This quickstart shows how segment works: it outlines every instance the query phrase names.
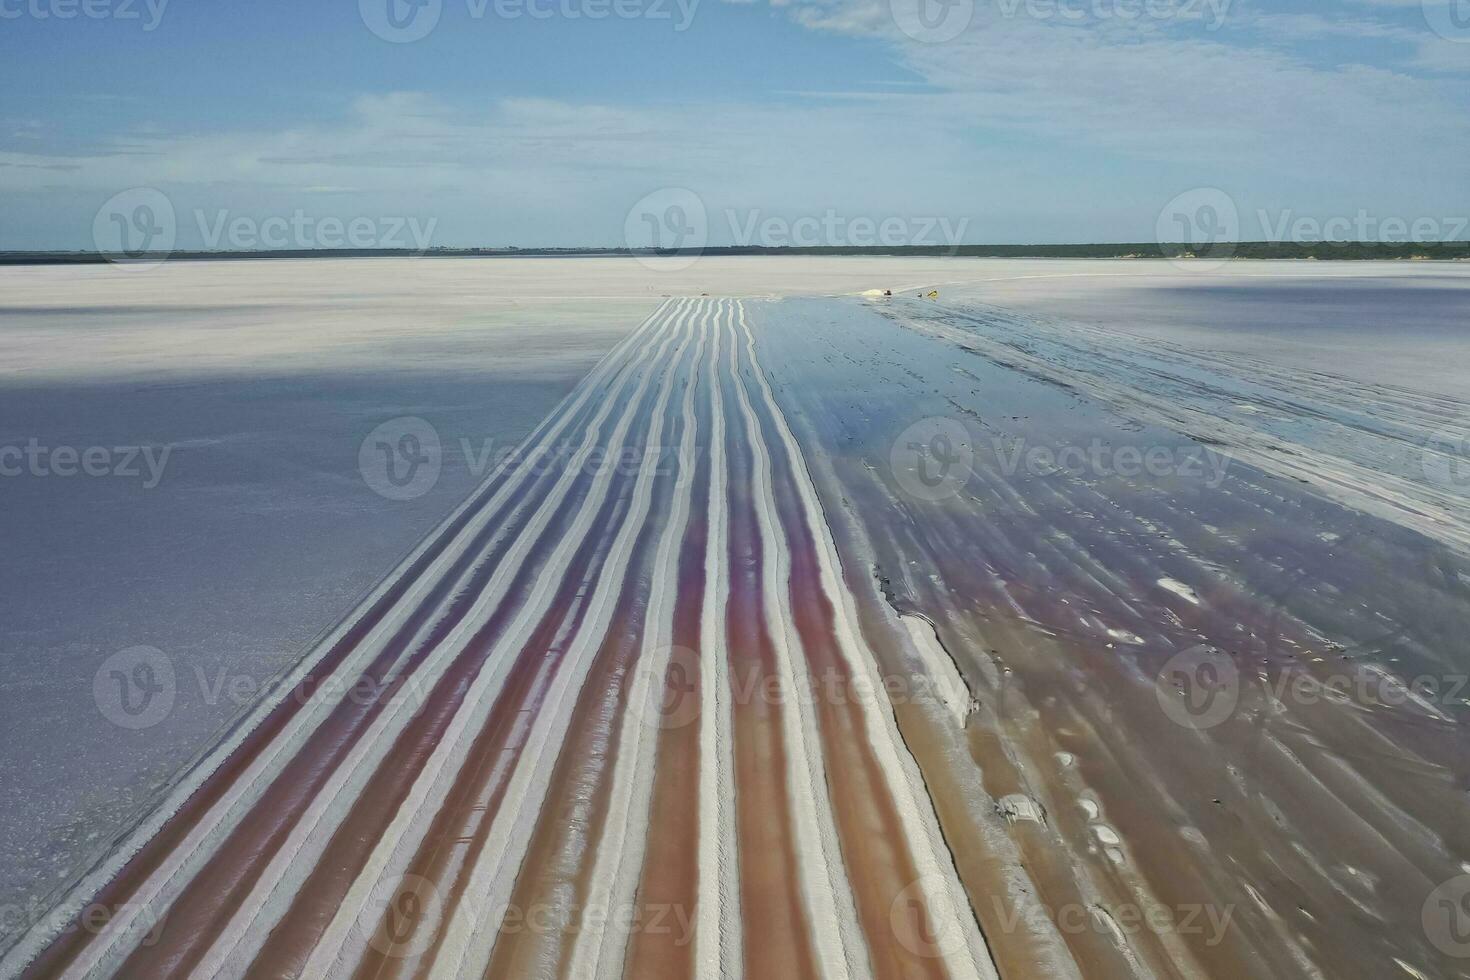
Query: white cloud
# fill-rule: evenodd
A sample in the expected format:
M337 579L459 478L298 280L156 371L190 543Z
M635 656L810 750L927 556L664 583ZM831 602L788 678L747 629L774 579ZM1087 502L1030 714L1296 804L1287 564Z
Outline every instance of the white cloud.
M363 95L335 123L202 135L150 131L119 133L86 151L48 152L28 144L0 153L0 247L23 247L51 228L73 246L86 244L94 209L119 188L154 185L169 194L179 208L277 215L299 207L337 216L396 214L438 218L438 244L618 244L627 206L657 187L682 185L698 191L714 214L728 207L790 217L834 208L849 214L971 217L971 239L992 241L1141 239L1151 233L1158 206L1190 186L1222 186L1239 198L1243 212L1260 207L1413 215L1466 209L1462 163L1470 149L1470 117L1463 85L1436 73L1465 67L1466 45L1437 44L1409 29L1359 17L1265 14L1238 5L1219 32L1193 21L1094 19L1082 26L982 3L971 31L945 44L918 44L896 29L886 0L789 0L788 15L816 34L837 33L877 40L922 84L871 91L781 94L779 101L680 102L638 105L523 98L460 104L409 91ZM1318 57L1301 45L1343 36L1385 51L1373 66Z

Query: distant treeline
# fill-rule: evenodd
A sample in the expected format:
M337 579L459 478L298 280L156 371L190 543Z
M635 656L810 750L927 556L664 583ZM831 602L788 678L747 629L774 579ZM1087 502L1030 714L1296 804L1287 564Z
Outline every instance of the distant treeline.
M610 256L751 256L884 256L1030 258L1198 258L1357 260L1428 259L1437 260L1470 260L1470 242L1420 243L1332 242L1310 243L1247 242L1213 246L1141 243L1048 245L989 245L861 247L832 246L798 247L735 246L672 250L608 248L436 248L421 251L410 249L313 249L241 251L176 251L169 253L143 253L131 258L141 262L156 262L164 259L193 261L254 259L377 257L587 257ZM89 251L0 251L0 265L92 264L110 261L109 256Z

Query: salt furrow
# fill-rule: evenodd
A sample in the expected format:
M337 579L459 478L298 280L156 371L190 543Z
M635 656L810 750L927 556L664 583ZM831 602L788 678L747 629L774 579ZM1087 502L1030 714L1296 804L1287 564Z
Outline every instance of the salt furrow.
M441 949L435 959L432 976L455 976L465 969L480 975L489 962L497 931L477 928L477 910L504 908L533 824L537 818L550 780L551 765L538 763L545 754L560 745L569 724L574 691L586 671L585 661L601 641L620 595L633 544L648 515L657 467L640 467L633 495L633 507L612 548L609 571L600 576L592 603L593 617L579 634L537 716L489 837L471 874L464 901L452 914ZM665 415L678 370L668 369L653 411L653 427L646 444L659 447L665 421ZM568 538L580 538L574 531Z
M459 741L472 737L493 705L493 694L503 682L509 658L492 653L464 700L465 708L456 715L427 766L422 771L386 833L311 955L305 972L320 976L333 962L348 970L361 954L377 924L369 910L386 908L386 899L375 904L368 900L392 889L392 867L408 861L424 824L433 815L428 799L443 799L455 774L454 760L462 749ZM495 651L515 650L545 608L559 576L554 573L541 576L532 599L520 609ZM651 380L653 369L679 332L670 332L656 351L610 441L621 452L633 416ZM563 569L598 508L584 503L572 528L562 537L548 564L548 569ZM592 431L571 461L559 489L562 493L582 469L595 445ZM508 584L508 579L518 570L519 558L513 555L505 567L505 577L483 601L487 607ZM601 468L588 499L605 494L613 474L611 466ZM520 543L539 537L548 525L555 507L546 507L539 516L544 518Z
M938 933L959 940L944 947L945 957L960 976L996 977L995 969L941 833L934 808L914 760L904 747L890 707L864 699L869 724L868 739L886 774L921 875L917 885L926 898L930 914L940 918ZM817 538L824 592L837 614L838 643L848 664L866 675L879 700L886 691L874 656L856 631L857 613L854 598L842 584L835 542L827 526L810 475L802 464L803 454L778 406L754 349L754 338L743 315L740 320L753 373L780 434L791 472L795 474L807 521Z
M110 948L133 945L152 927L172 899L213 852L212 843L239 821L246 808L339 700L318 695L295 705L289 700L327 654L353 632L354 624L373 614L387 596L395 599L389 615L378 614L378 622L334 673L352 677L430 589L435 578L458 557L453 546L471 538L478 529L467 521L473 508L491 511L525 476L509 469L514 456L486 481L485 488L500 484L487 506L482 489L465 502L372 593L366 601L286 677L274 698L263 702L212 755L193 770L168 799L101 867L76 887L65 906L80 905L93 894L105 894L124 865L155 842L203 784L220 777L265 720L295 710L269 744L255 748L246 767L205 813L195 815L190 825L144 880L133 885L124 903L101 933L75 935L68 951L59 942L37 966L60 952L73 961L44 968L80 977L97 967ZM532 435L539 447L549 444L608 374L633 364L622 357L636 350L645 334L654 334L668 322L666 303L637 330ZM48 937L37 931L9 952L0 968L0 975L18 974ZM406 591L393 597L401 579L437 550L438 554ZM454 541L443 541L442 531L454 529Z
M733 320L730 326L730 370L742 417L742 432L739 437L753 457L752 488L762 548L764 594L762 606L775 653L782 693L778 708L787 746L787 787L794 797L794 824L801 879L816 948L825 977L836 979L872 976L838 837L815 711L812 704L812 678L804 660L799 670L794 661L792 646L797 636L788 588L790 565L771 487L771 466L738 365L739 341ZM737 305L739 323L749 337L743 305Z
M718 327L706 319L701 322L699 338L682 407L682 423L676 497L657 552L654 577L641 650L625 705L625 716L620 731L609 811L592 860L591 889L585 908L615 910L634 907L637 877L648 843L643 834L653 787L658 729L643 712L661 693L670 658L674 596L677 585L676 549L686 535L693 498L693 475L687 469L693 465L696 444L694 394L709 335ZM621 976L626 950L626 935L603 924L577 931L568 972L570 976L614 979Z

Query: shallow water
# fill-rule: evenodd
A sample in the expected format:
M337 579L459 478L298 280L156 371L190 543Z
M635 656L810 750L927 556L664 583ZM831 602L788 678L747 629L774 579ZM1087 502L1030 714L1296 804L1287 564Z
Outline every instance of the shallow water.
M0 274L0 447L33 448L32 459L9 455L0 482L0 592L5 610L0 639L0 906L0 944L46 910L44 899L94 861L155 802L160 792L491 471L652 304L639 298L586 305L565 298L507 309L488 294L483 309L442 279L380 274L370 263L308 267L290 262L165 267L166 282L111 270L9 269ZM424 419L438 439L436 476L411 485L406 500L385 496L381 458L359 455L376 426L406 417ZM131 717L122 708L110 658L142 646L168 665L168 708ZM95 452L90 476L80 459Z
M848 559L848 582L871 603L875 624L895 611L931 622L977 702L966 727L969 759L944 753L944 733L919 714L903 720L936 799L952 791L978 811L1015 814L1005 831L1047 909L1034 932L1004 925L1032 912L1014 897L975 907L1000 964L1024 973L1046 969L1037 956L1055 939L1090 973L1143 972L1093 929L1069 929L1057 910L1077 907L1229 910L1231 928L1132 936L1128 953L1152 969L1204 969L1214 975L1296 975L1307 960L1334 976L1386 976L1400 960L1433 974L1449 963L1425 938L1419 916L1435 885L1453 878L1467 855L1466 740L1470 563L1445 542L1341 506L1300 482L1226 456L1220 468L1181 465L1231 448L1196 442L1091 396L1088 372L1182 393L1210 387L1199 366L1108 348L1105 368L1093 361L1065 377L1006 366L1021 348L1050 366L1072 349L1039 336L1033 317L986 307L981 313L911 300L865 304L790 300L759 310L774 386L798 427ZM985 832L952 815L944 829L958 855L995 851ZM1006 896L1007 866L966 877L972 895ZM1128 449L1169 462L1161 472L1120 472ZM1064 449L1101 446L1100 464L1056 465ZM979 335L1007 338L1000 356L969 346ZM1347 902L1372 921L1344 927Z
M1465 420L1449 357L1466 274L1450 267L1364 266L1250 263L1205 277L1163 263L710 259L673 274L613 260L169 265L163 296L112 270L65 270L0 284L0 348L14 355L0 393L0 445L170 449L159 477L23 475L0 480L8 554L0 582L6 601L1 887L22 903L76 876L285 668L477 484L497 451L516 443L665 290L790 294L938 284L942 298L747 300L755 356L732 358L736 303L681 306L691 336L727 336L721 369L698 372L688 343L632 360L671 395L668 432L679 431L683 392L695 392L698 447L714 444L710 386L721 381L729 553L708 583L681 562L670 620L692 644L719 588L736 600L710 636L744 637L756 615L792 619L790 636L755 631L730 651L770 672L788 655L844 668L819 572L820 525L806 522L799 491L809 474L840 554L842 589L885 678L963 677L963 695L894 700L892 710L955 856L996 959L1021 972L1053 972L1069 960L1105 974L1186 968L1292 974L1304 956L1340 975L1441 962L1412 922L1430 886L1467 858L1463 723L1470 603L1459 445L1424 438ZM556 474L538 476L449 571L410 574L438 584L400 625L371 668L385 677L444 642L443 632L481 592L505 549L533 541L486 630L536 598L554 546L568 570L533 641L515 653L505 690L458 778L468 790L422 841L433 876L455 881L486 860L463 849L536 817L528 807L493 816L509 780L549 780L556 818L538 821L523 899L603 887L596 842L617 772L620 702L658 569L650 544L678 493L667 478L643 498L625 473L597 491L584 473L544 534L524 527ZM725 954L797 963L806 948L884 935L886 906L911 872L904 848L851 847L873 825L916 820L856 706L822 703L802 716L740 704L726 733L744 795L718 826L771 842L740 856L749 902L783 894L809 922L778 943ZM312 912L266 950L290 963L307 955L390 813L372 800L399 798L456 710L491 640L481 634L376 774L322 864L280 869ZM1125 956L1102 929L1071 931L1013 898L1026 889L1055 908L1125 909L1146 902L1235 910L1228 935L1134 936ZM270 854L335 769L311 765L359 738L369 717L326 723L298 760L311 780L284 780L236 837ZM189 909L209 925L170 936L178 957L202 956L259 864L225 847L192 887ZM424 417L443 447L440 475L410 500L374 461L421 447L368 435L381 421ZM1167 706L1199 668L1235 677L1231 711L1206 733L1182 723ZM586 673L561 755L511 779L529 725ZM708 792L696 728L661 733L657 799ZM170 710L143 728L150 709L125 697L155 659L107 660L140 645L157 648L173 672ZM600 648L568 652L589 596L605 587L622 597ZM651 837L641 879L691 905L698 869L662 859ZM607 582L618 516L652 501L623 582ZM1395 352L1440 380L1413 387L1371 376L1391 316ZM499 970L557 957L564 940L537 933L494 949ZM801 907L825 861L852 909ZM632 954L672 971L692 953L648 940ZM712 545L717 509L689 524L693 561ZM1300 693L1296 683L1350 682L1344 698ZM654 814L693 845L708 828ZM788 460L778 438L785 414L802 451ZM784 567L792 573L788 610L773 598ZM763 366L779 405L765 406L756 377ZM1405 680L1428 677L1439 686L1399 697ZM1343 932L1345 902L1372 921ZM639 410L630 438L639 440L656 413ZM804 839L800 866L778 856Z
M1470 272L1465 264L1347 263L1240 263L1212 274L1194 274L1168 267L1167 274L1110 275L1014 280L944 291L945 301L973 299L1018 311L1081 322L1132 338L1162 341L1203 354L1234 355L1300 371L1326 373L1374 387L1392 385L1470 401L1470 378L1460 366L1470 361Z

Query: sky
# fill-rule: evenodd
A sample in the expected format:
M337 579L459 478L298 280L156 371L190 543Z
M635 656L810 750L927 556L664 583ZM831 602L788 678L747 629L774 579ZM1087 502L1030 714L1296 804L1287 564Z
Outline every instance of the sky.
M1470 239L1470 0L740 0L0 0L0 249L553 246L800 244L825 245L1359 239Z

